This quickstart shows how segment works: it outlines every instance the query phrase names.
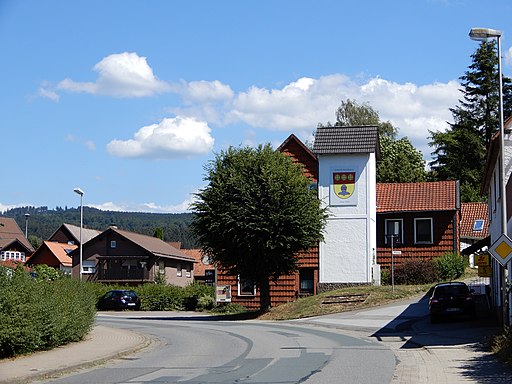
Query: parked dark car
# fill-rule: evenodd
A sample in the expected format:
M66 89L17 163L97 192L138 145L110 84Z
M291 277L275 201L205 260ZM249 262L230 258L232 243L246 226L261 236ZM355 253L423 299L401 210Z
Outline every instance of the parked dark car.
M128 309L139 310L141 305L140 299L134 291L130 290L111 290L106 293L98 300L97 305L97 310L121 310Z
M450 282L437 284L434 288L429 301L430 318L432 323L434 323L442 317L457 316L466 316L475 317L475 304L472 290L463 282Z

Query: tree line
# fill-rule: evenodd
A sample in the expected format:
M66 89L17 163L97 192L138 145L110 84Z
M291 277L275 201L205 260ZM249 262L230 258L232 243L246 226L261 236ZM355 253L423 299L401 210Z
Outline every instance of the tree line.
M120 229L151 236L156 236L168 242L181 242L182 248L197 248L197 243L196 239L189 228L192 218L192 213L180 213L176 214L164 213L122 212L114 211L103 211L95 208L83 206L83 224L85 228L103 231L113 224ZM53 210L46 207L38 207L29 206L10 209L4 212L1 216L14 218L24 233L27 225L28 239L35 248L50 237L63 223L80 226L80 208L57 207ZM29 214L27 222L25 213Z

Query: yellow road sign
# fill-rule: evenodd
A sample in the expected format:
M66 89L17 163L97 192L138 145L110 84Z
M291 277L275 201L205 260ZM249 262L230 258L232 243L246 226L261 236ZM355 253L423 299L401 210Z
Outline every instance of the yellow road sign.
M512 241L506 234L502 234L493 244L489 249L489 253L504 267L512 258Z
M485 253L486 254L475 255L474 258L474 264L479 267L482 266L490 266L490 259L489 254Z

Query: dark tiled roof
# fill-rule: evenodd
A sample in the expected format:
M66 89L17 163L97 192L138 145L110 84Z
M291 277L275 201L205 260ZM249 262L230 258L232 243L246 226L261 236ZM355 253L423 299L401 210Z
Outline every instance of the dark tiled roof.
M488 236L488 207L487 203L475 202L477 203L462 203L461 208L461 215L460 236L463 238L479 239L484 238ZM482 230L478 231L474 231L474 225L476 220L483 220L483 225Z
M405 211L409 212L418 211L437 211L456 210L458 206L458 192L457 181L442 181L438 182L402 183L377 183L377 213Z
M376 153L380 158L380 149L379 144L378 131L376 126L353 126L341 127L319 127L316 132L313 150L314 154L337 154L360 153Z
M118 229L113 227L109 229L115 232L157 256L174 258L187 261L195 261L194 258L189 256L185 254L180 250L174 247L170 244L156 237L154 237L136 233Z

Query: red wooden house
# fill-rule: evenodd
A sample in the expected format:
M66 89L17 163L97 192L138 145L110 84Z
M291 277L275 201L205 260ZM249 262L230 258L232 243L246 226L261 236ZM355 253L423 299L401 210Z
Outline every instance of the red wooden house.
M460 246L460 198L459 183L455 181L442 181L438 182L406 183L377 183L377 263L386 268L391 266L392 257L391 252L391 239L393 239L394 260L397 264L410 259L430 259L441 256L448 252L459 252Z

